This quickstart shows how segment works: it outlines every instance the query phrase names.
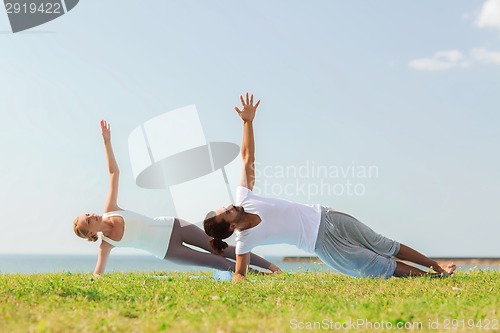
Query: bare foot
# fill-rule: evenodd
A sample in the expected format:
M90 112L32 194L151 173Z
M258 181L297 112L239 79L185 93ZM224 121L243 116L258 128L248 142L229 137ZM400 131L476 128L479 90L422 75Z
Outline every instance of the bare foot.
M456 265L452 263L445 265L443 264L438 266L436 269L437 272L449 275L453 275L453 274L456 269Z

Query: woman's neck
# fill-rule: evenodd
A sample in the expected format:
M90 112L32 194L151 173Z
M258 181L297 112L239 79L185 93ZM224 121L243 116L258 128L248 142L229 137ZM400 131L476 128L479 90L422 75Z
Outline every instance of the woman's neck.
M114 224L112 219L108 217L108 218L102 220L102 227L101 231L105 236L109 236L112 232L114 228Z

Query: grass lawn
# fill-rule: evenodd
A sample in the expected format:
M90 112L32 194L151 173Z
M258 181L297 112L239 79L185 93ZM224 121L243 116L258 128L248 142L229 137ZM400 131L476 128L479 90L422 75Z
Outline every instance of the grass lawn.
M272 276L260 276L250 275L248 280L236 283L213 281L209 272L198 273L129 273L112 273L96 280L89 274L62 273L25 275L19 274L0 275L0 332L255 332L296 332L345 331L368 332L375 331L494 332L500 330L500 271L469 271L457 272L453 278L357 279L331 273L284 273ZM165 278L153 278L160 274Z

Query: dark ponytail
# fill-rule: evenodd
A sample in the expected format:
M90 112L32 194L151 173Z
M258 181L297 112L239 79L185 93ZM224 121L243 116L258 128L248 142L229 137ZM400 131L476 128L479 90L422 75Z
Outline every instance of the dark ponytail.
M214 253L219 255L223 255L223 251L228 247L228 244L222 240L214 238L209 241Z
M222 240L227 238L231 236L233 232L230 227L230 223L227 222L222 219L218 222L215 220L216 216L215 212L211 211L206 215L204 222L204 227L205 233L209 236L214 238L210 242L210 244L215 253L221 255L223 254L223 250L227 248L228 244Z

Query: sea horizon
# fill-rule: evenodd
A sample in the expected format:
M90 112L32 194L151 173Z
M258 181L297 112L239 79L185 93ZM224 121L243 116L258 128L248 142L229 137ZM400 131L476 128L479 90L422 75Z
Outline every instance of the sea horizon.
M97 254L66 254L62 255L54 254L0 254L0 274L13 274L17 273L24 274L53 273L61 272L82 273L93 273L97 258ZM143 254L117 254L109 256L106 272L191 272L210 271L215 269L207 267L179 265L166 260L161 260L152 256ZM263 256L269 261L277 265L283 270L289 272L304 272L308 271L315 272L336 271L322 263L315 257L291 256ZM444 261L454 261L457 265L459 271L474 269L481 269L500 270L500 258L465 258L435 258Z

